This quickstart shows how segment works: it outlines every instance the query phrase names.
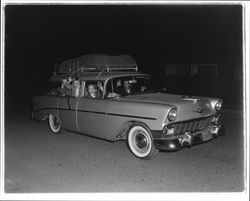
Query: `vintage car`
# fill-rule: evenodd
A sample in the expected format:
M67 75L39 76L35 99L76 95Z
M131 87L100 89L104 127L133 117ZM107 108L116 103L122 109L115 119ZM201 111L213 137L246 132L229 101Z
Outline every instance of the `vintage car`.
M197 97L156 92L151 89L151 77L143 73L139 73L135 61L127 55L114 56L98 55L86 55L76 59L65 62L56 67L54 75L49 80L53 82L62 82L62 86L49 92L45 95L32 97L33 108L32 113L32 118L36 120L48 120L49 127L52 132L57 134L61 133L63 129L80 133L111 141L122 140L126 140L128 147L135 156L142 159L148 159L155 155L159 150L178 150L186 146L190 146L213 139L222 133L221 125L218 123L223 100L218 98Z

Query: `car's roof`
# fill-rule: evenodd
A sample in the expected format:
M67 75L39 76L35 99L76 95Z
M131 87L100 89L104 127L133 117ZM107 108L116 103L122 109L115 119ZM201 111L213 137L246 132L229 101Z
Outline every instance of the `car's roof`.
M82 80L97 80L104 81L111 78L127 76L150 76L147 74L136 72L91 72L89 73L82 73L78 75L79 79ZM50 79L50 81L60 81L65 78L69 77L69 74L56 74L58 75L53 75Z

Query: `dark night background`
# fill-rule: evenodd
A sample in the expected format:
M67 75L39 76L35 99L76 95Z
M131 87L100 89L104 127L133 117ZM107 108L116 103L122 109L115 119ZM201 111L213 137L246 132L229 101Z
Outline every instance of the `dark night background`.
M224 107L234 109L242 109L243 94L242 79L242 7L238 5L208 5L181 5L177 6L171 5L67 5L7 5L5 9L5 95L6 108L10 109L22 104L29 103L32 96L43 93L48 86L47 82L53 71L53 65L68 59L91 53L124 54L130 54L136 59L141 71L149 73L154 77L155 83L158 88L166 88L167 92L174 93L219 97L224 98ZM166 76L165 71L166 64L218 64L218 76Z

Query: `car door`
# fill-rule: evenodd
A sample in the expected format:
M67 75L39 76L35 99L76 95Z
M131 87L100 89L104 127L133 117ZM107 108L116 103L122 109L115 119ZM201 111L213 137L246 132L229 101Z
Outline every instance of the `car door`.
M91 85L95 85L96 89L98 88L98 90L101 88L100 85L103 86L103 83L100 81L87 81L82 84L83 87L84 85L83 95L82 97L77 99L76 107L77 109L76 116L77 122L76 126L78 131L82 133L101 138L108 139L107 135L106 134L108 124L107 119L107 109L109 100L103 98L103 93L98 93L98 96L95 98L91 98L89 95L88 90L88 86Z
M63 97L59 97L59 108L58 106L59 117L63 128L67 130L76 131L77 131L76 116L76 112L77 98L72 96L65 96Z
M81 97L83 98L79 98L76 106L77 108L77 129L82 133L101 138L105 139L109 139L107 132L108 123L107 116L107 109L109 102L109 100L101 98L93 98Z

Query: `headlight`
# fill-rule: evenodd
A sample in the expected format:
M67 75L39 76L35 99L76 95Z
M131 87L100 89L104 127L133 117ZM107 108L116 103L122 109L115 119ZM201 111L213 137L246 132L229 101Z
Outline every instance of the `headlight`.
M223 101L222 100L218 100L215 106L215 109L218 111L221 109Z
M167 117L170 122L175 120L177 116L177 109L176 108L172 108L168 113Z

